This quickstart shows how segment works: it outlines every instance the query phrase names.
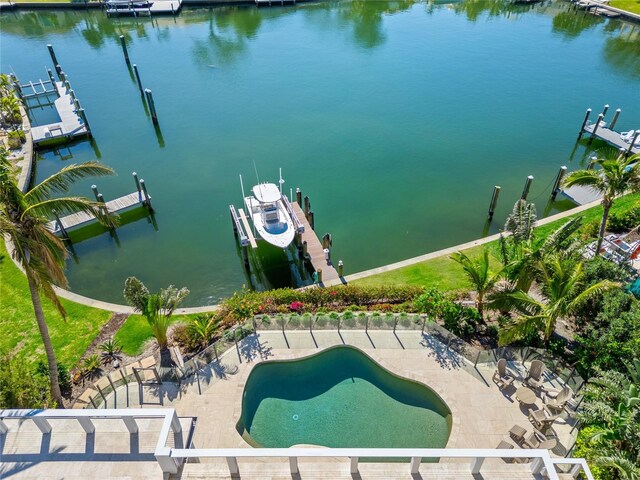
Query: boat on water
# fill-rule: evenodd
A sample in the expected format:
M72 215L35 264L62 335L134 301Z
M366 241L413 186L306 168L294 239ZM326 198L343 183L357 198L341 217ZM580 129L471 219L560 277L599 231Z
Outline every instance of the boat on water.
M257 234L268 243L281 248L287 248L292 242L297 232L303 232L304 228L295 216L289 200L281 192L278 186L272 183L262 183L252 187L252 195L244 197L244 202Z

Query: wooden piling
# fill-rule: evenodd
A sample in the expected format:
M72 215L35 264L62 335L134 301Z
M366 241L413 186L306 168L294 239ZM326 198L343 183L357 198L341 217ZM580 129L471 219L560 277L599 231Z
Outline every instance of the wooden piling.
M138 177L137 172L132 172L132 175L134 179L136 186L137 192L140 193L141 191L140 181L139 181Z
M300 188L296 188L296 202L301 208L302 206L302 194Z
M581 139L582 135L583 135L584 129L587 123L589 118L592 111L589 107L587 110L580 129L578 136L578 140Z
M52 212L54 216L57 225L59 229L62 234L64 239L69 240L69 237L67 232L56 210L53 210Z
M96 197L98 202L99 202L104 204L105 203L103 195L100 193L98 193Z
M315 230L314 217L314 213L313 211L309 211L308 216L308 221L310 226L312 230Z
M591 170L594 167L598 157L594 156L592 157L591 157L589 162L587 166L587 170Z
M306 259L308 255L308 247L307 242L306 240L302 242L302 255L304 259Z
M601 114L603 118L605 117L607 112L608 112L609 106L610 108L609 104L606 104L603 108L603 110Z
M59 67L59 64L57 60L56 55L54 51L53 47L51 44L47 44L47 47L52 60L53 64L56 68Z
M559 170L555 180L551 195L551 199L555 200L558 192L559 192L562 180L565 174L566 174L567 168L566 166L562 166Z
M322 283L322 270L323 269L319 268L316 273L317 273L317 280L319 284Z
M635 133L633 138L626 152L626 156L628 156L631 154L632 150L632 149L636 143L640 134L640 130L637 130Z
M66 79L66 75L64 71L63 72L58 64L56 67L56 69L58 74L61 82L65 83L64 82Z
M307 215L307 218L310 210L310 203L309 198L310 197L306 196L304 198L304 210L303 210L306 217Z
M47 69L47 73L54 91L57 97L60 97L60 93L57 88L55 78L53 75L51 70L49 69Z
M341 260L339 260L338 265L338 269L337 269L339 277L343 277L343 261Z
M151 203L151 199L148 193L146 185L144 179L140 179L140 181L139 181L144 197L144 203L150 211L154 211L153 210Z
M250 269L250 265L248 253L248 247L245 245L241 247L243 260L244 265L248 272Z
M534 178L533 176L529 175L526 180L524 188L521 196L521 200L526 200L529 193L530 187L532 182Z
M612 120L610 123L609 129L612 130L613 130L616 124L618 119L621 112L621 110L619 107L615 112Z
M137 65L133 63L133 67L135 75L137 82L141 95L144 95L144 90L142 85L140 76Z
M86 115L84 108L80 107L78 112L87 131L88 136L90 137L92 136L91 131L91 129L88 121Z
M94 184L95 185L91 185L91 189L97 201L98 201L99 192L96 185Z
M497 204L501 188L500 186L494 186L494 188L488 212L488 219L492 221Z
M120 41L125 59L126 63L129 64L130 62L127 49L126 42L124 35L120 35Z
M158 126L158 122L157 115L153 98L151 89L146 88L145 91L147 101L152 119L153 123Z
M596 133L602 122L604 117L602 113L598 115L598 119L592 131L591 137L589 139L588 144L591 144L593 140L595 137Z

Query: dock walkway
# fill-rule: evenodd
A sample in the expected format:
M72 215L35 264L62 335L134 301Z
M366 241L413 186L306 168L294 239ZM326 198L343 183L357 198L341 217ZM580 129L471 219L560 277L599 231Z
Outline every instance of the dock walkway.
M317 236L307 220L301 207L295 202L291 203L293 211L300 222L304 227L304 233L302 233L302 242L307 241L307 250L311 263L316 271L322 268L322 283L331 282L335 284L340 278L337 271L332 264L328 264L325 258L324 250Z
M59 96L54 103L55 107L60 118L60 122L39 126L32 126L31 131L34 144L49 140L65 137L72 138L88 135L89 131L77 113L74 104L73 99L66 89L62 82L56 82L55 86L58 92Z
M620 133L610 129L601 125L596 130L595 137L612 145L619 149L623 149L630 152L632 154L640 153L640 146L637 146L637 143L632 146L631 144L626 142L621 138ZM596 124L592 122L592 124L585 125L583 129L585 133L592 135Z
M63 228L62 230L56 219L47 223L47 228L52 232L58 234L63 233L63 229L68 230L84 225L92 221L96 220L94 216L85 212L79 212L59 218ZM115 199L105 203L107 211L114 214L137 205L143 205L147 203L144 193L137 191Z

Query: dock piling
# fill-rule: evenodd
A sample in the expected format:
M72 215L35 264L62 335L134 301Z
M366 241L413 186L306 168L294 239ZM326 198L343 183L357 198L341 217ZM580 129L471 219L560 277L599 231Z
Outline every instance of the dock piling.
M144 197L144 201L143 203L147 206L150 211L154 211L153 210L151 203L151 199L148 193L146 185L144 179L140 179L139 183L143 192Z
M308 221L312 230L315 230L314 217L314 213L313 211L309 211L308 216Z
M589 118L592 111L589 107L587 110L580 129L578 136L578 140L581 139L582 135L583 135L584 129L587 123Z
M322 283L322 270L323 269L319 268L316 273L317 273L317 280L318 284Z
M86 115L84 108L81 107L78 112L82 121L86 128L88 136L91 137L91 129L88 121Z
M526 180L524 188L521 196L521 200L526 200L529 193L530 187L532 182L534 178L532 175L529 175Z
M555 200L558 192L559 192L563 177L566 174L567 168L566 166L561 166L559 170L555 180L551 195L551 199Z
M621 112L621 110L619 107L615 112L612 120L609 127L612 131L614 128L616 123Z
M500 186L494 186L494 188L488 212L488 220L492 220L497 204L501 188Z
M304 212L305 216L308 216L310 209L310 203L309 198L310 197L306 196L304 198Z
M93 193L95 198L96 198L96 201L98 201L99 192L96 185L94 184L95 185L91 185L91 189Z
M300 188L296 188L296 202L301 208L302 206L302 194Z
M587 170L592 170L595 165L596 161L598 160L596 156L594 156L590 158L590 161L587 166Z
M637 130L634 135L632 140L630 143L628 148L626 152L626 156L628 156L632 153L632 149L636 143L640 134L640 130Z
M603 118L605 117L607 112L608 112L609 106L610 108L609 104L606 104L603 108L602 114L601 112Z
M50 80L52 86L57 97L60 97L60 93L57 88L55 78L53 75L51 70L49 69L47 69L47 73Z
M340 260L338 262L338 273L339 277L343 277L343 262L344 261Z
M126 63L129 64L130 62L127 49L126 42L124 35L120 35L120 41L125 59Z
M59 229L63 236L63 238L68 240L69 238L68 234L56 210L52 210L56 223Z
M66 76L65 72L61 70L59 65L56 66L56 67L58 75L60 79L60 81L64 83L65 79L66 81Z
M601 112L598 116L598 120L594 126L591 136L588 143L590 145L595 137L597 131L603 121L604 116Z
M105 203L103 195L100 192L96 197L98 202L105 204L103 203Z
M306 259L308 255L308 245L306 240L302 242L302 253L303 259Z
M140 195L141 189L140 182L138 178L137 172L132 172L132 175L134 179L136 186L137 191Z
M133 67L135 75L137 82L141 95L144 95L144 90L142 85L140 76L137 65L133 63Z
M146 88L145 91L147 101L151 115L153 123L158 126L158 122L157 115L153 98L151 89Z
M54 51L53 47L51 44L47 44L47 47L53 63L57 70L59 68L59 64L57 60L56 55Z
M14 82L13 80L13 85L14 89L20 100L23 100L23 94L22 89L19 82L15 76L13 76Z

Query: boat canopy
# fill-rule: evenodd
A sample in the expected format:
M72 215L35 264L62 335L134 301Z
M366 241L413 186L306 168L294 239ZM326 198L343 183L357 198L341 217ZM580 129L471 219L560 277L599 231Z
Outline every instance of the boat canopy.
M275 184L271 183L265 183L254 186L252 190L255 197L260 203L273 203L279 201L281 198L281 194L278 188Z

